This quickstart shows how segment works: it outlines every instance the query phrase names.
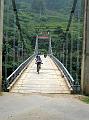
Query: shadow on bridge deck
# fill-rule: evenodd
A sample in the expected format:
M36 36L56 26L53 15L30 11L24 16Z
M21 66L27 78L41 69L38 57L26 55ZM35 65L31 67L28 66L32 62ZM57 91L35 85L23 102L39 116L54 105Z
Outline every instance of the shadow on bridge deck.
M34 93L32 92L41 93L70 93L70 90L66 82L65 78L62 78L61 73L58 69L56 65L54 63L49 56L45 58L42 56L41 55L42 61L43 63L41 67L40 73L39 75L36 71L36 69L35 58L28 67L23 73L16 83L10 91L11 92L27 93Z

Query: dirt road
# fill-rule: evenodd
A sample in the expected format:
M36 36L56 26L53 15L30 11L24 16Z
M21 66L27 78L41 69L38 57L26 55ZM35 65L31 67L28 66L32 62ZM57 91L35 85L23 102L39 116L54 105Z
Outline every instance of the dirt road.
M89 105L86 104L81 101L73 96L74 95L69 95L51 94L18 94L4 93L4 95L2 96L0 96L0 120L89 120Z

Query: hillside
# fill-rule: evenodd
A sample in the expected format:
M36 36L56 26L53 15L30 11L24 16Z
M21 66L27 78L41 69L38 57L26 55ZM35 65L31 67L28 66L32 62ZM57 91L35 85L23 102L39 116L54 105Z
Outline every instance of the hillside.
M45 2L45 8L49 10L62 11L64 11L65 14L67 11L67 14L70 10L72 3L73 5L73 0L43 0L44 4ZM24 0L26 1L22 0L17 0L17 3L21 3L21 2L25 4L30 4L27 6L29 9L29 5L33 2L34 2L34 5L37 0ZM40 0L38 0L38 1L39 1ZM42 0L41 0L41 1L42 1Z
M28 24L32 26L34 25L35 26L54 26L52 27L62 26L64 29L67 25L67 24L69 17L73 2L73 0L67 0L69 1L65 0L37 0L39 1L35 0L17 0L17 2L16 2L20 17L21 23L24 24L24 22ZM28 23L27 22L28 20Z

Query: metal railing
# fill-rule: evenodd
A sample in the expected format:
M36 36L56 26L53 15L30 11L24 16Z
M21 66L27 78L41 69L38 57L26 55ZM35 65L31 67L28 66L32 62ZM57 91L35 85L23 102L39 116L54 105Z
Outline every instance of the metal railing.
M6 80L6 89L8 89L8 88L16 78L18 75L19 77L19 75L29 64L33 59L35 56L35 54L34 54L31 56L18 67Z
M64 75L67 79L70 85L74 92L76 92L80 90L79 88L80 86L79 85L75 85L75 81L74 80L68 71L65 67L55 56L51 55L49 55L56 65L57 65L58 69L62 71Z

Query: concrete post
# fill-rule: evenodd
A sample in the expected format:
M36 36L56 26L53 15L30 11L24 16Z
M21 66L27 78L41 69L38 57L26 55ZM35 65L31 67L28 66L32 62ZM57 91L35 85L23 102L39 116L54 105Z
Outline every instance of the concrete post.
M82 62L81 79L81 90L83 94L89 95L89 0L84 0L85 7L84 10L85 8L84 13L84 30L83 45L83 56L82 59L83 57Z
M36 39L35 49L35 53L37 56L38 52L38 36L37 34Z
M51 37L50 35L49 42L49 54L52 54L52 50L51 41Z
M3 12L4 4L4 0L0 0L0 92L2 88L1 89L2 83L2 46L3 32Z

